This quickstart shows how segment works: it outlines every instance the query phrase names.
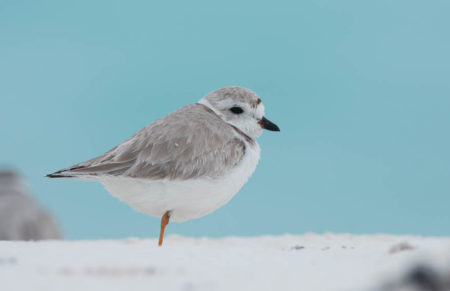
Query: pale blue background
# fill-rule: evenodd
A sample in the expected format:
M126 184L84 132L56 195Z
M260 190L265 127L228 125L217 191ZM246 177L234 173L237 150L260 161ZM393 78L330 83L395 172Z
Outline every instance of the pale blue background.
M0 1L0 164L17 168L25 175L36 198L57 216L68 238L155 237L159 230L159 220L135 212L109 195L98 183L44 179L44 174L93 157L104 152L150 122L188 103L194 102L207 92L226 85L241 85L255 90L265 102L267 116L281 127L281 133L265 132L260 139L262 158L256 172L250 181L228 205L209 216L182 224L171 224L167 233L198 236L252 235L333 231L359 233L407 233L429 235L450 235L450 81L450 1L265 1L91 1Z

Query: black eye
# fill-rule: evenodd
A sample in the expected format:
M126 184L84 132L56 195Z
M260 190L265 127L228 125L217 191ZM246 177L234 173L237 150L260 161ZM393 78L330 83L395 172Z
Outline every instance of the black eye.
M234 107L230 108L230 111L235 114L240 114L244 112L244 110L240 107Z

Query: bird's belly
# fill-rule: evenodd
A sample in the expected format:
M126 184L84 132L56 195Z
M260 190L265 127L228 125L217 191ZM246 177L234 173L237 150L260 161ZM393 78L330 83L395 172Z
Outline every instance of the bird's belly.
M201 217L214 211L228 202L240 189L248 180L254 171L259 159L259 146L257 145L248 151L240 164L222 177L214 178L202 178L187 180L167 180L153 181L123 177L116 177L102 178L100 181L111 194L129 205L136 210L157 217L162 217L166 211L171 211L170 221L182 222L187 220Z

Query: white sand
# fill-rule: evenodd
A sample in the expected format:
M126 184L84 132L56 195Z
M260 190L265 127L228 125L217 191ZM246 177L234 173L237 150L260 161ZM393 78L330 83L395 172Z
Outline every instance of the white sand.
M269 236L248 238L198 239L170 236L166 238L164 247L159 248L155 239L140 239L80 241L0 242L0 290L109 290L159 290L181 290L185 291L206 290L303 290L307 291L336 290L372 290L387 279L396 277L416 264L424 261L442 265L450 261L450 238L425 238L421 237L377 235L370 236L323 234Z

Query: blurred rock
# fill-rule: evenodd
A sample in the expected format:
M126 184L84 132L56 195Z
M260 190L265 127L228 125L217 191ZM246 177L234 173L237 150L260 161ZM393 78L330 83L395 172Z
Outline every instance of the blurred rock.
M36 204L27 193L27 189L23 180L19 175L11 171L0 171L0 240L31 240L58 239L61 237L57 224L50 215Z
M450 291L450 270L443 270L442 268L432 267L430 265L422 264L423 265L418 265L409 271L398 280L396 280L386 283L383 287L378 290L382 291Z
M397 244L396 244L391 247L389 251L390 254L394 254L400 252L408 250L412 250L415 248L412 246L407 242L402 242Z

